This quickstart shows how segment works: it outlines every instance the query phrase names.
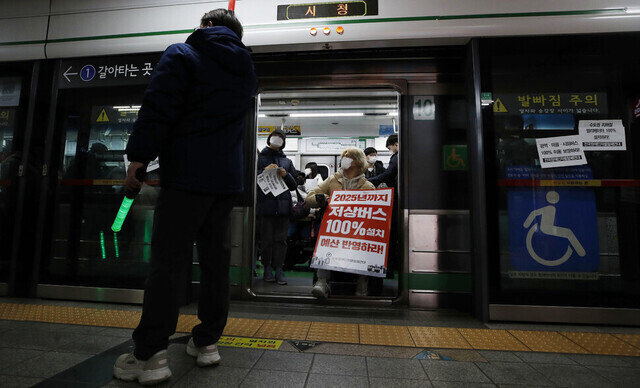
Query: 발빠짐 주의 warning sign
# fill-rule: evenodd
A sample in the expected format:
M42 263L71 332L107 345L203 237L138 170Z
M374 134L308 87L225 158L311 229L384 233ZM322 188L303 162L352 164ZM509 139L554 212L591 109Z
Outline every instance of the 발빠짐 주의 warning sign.
M333 191L330 202L325 212L322 222L311 263L311 268L324 269L380 277L386 277L389 236L393 205L393 188L373 190L339 190Z

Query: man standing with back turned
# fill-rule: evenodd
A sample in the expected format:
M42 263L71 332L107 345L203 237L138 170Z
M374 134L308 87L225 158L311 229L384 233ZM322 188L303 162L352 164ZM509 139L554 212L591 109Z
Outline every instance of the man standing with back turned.
M151 270L145 287L142 318L133 333L134 353L120 355L112 370L116 378L152 385L168 379L171 375L167 360L168 338L175 332L179 311L179 276L191 262L194 240L197 245L201 275L198 315L201 323L193 328L193 336L187 346L187 354L196 357L198 366L215 365L220 359L216 345L226 324L229 305L229 267L230 261L229 222L236 195L244 190L242 137L245 117L252 104L257 88L257 80L250 54L241 41L243 30L233 11L218 8L205 14L198 29L189 36L186 42L169 46L160 59L145 93L143 103L126 149L131 164L128 169L125 184L131 190L140 188L142 183L136 179L135 172L159 156L161 168L161 189L155 210L151 254Z

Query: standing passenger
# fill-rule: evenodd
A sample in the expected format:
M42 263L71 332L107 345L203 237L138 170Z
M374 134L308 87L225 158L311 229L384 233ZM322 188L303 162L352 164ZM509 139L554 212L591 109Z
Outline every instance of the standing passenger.
M141 321L133 333L135 350L118 358L113 368L114 377L124 380L137 380L140 384L151 385L168 379L171 375L167 360L168 338L175 332L179 311L178 292L180 275L191 263L194 240L197 244L201 275L198 317L201 322L192 329L193 335L186 348L188 354L195 357L199 366L215 365L221 360L216 345L226 324L229 304L230 214L237 195L243 191L243 151L242 138L245 115L252 105L257 88L257 81L250 53L241 42L243 28L232 11L217 9L204 14L200 27L189 36L186 42L169 46L160 59L149 83L126 152L131 162L124 185L131 190L139 189L143 183L136 179L135 172L159 156L161 165L161 188L154 216L150 273L146 283Z
M286 136L281 130L275 129L267 139L267 146L259 153L257 169L258 175L269 169L278 169L278 173L290 189L276 196L270 193L265 195L259 188L257 192L257 225L260 235L260 251L264 272L263 280L267 282L276 282L281 285L287 285L287 280L283 271L283 267L287 251L287 237L292 204L291 191L297 190L296 171L291 160L287 158L284 152ZM275 278L272 271L275 270Z
M377 159L377 150L373 147L369 147L364 150L368 166L367 170L365 173L365 177L368 179L377 176L381 174L385 171L382 161Z

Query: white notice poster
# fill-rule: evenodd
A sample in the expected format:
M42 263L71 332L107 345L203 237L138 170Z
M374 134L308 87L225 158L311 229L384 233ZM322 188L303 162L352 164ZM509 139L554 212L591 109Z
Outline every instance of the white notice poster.
M579 120L579 134L582 144L583 150L588 151L626 151L625 130L621 120Z
M545 168L562 167L587 164L579 134L571 136L567 136L536 139L536 143L541 167Z
M277 196L282 193L289 190L286 184L280 175L277 174L278 169L274 168L273 169L265 170L262 174L258 175L257 180L258 185L265 194L270 193L274 196Z

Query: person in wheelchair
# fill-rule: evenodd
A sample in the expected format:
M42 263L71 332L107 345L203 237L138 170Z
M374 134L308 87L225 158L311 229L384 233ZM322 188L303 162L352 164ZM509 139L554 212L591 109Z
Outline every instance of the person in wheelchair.
M341 153L340 170L328 178L310 191L305 200L305 205L310 208L325 208L333 190L370 190L375 189L374 185L368 181L364 174L367 169L368 165L363 151L357 148L348 148ZM333 271L317 269L317 279L312 289L312 294L318 298L327 298L331 291L328 281ZM356 295L361 296L367 296L369 276L359 275L356 288Z

